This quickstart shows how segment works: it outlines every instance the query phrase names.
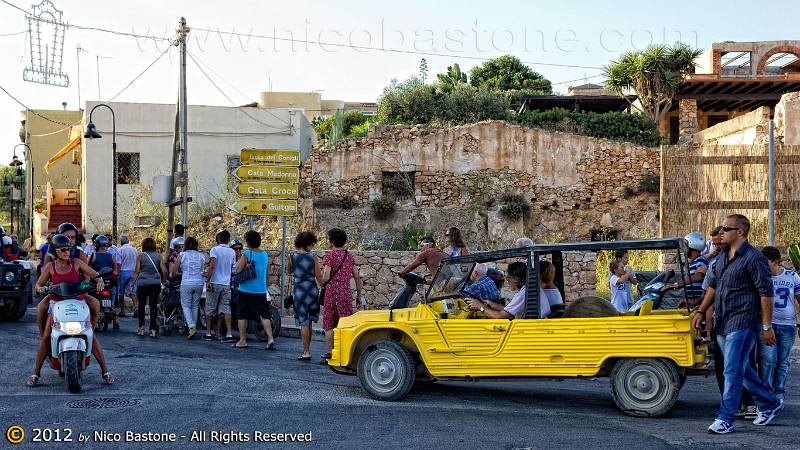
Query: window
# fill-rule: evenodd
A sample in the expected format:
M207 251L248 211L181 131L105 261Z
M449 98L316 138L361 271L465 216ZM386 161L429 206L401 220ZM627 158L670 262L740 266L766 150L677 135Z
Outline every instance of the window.
M382 172L382 193L393 197L397 200L410 200L414 198L415 194L415 172Z
M140 153L117 153L117 184L139 184L140 180Z
M229 175L239 166L241 165L241 162L240 155L228 155L227 158L227 171Z

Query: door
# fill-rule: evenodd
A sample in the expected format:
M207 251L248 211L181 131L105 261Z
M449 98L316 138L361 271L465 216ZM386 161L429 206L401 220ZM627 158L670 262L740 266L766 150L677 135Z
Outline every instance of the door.
M446 351L457 356L471 356L492 355L498 352L507 335L511 321L507 319L444 319L437 322L448 347Z

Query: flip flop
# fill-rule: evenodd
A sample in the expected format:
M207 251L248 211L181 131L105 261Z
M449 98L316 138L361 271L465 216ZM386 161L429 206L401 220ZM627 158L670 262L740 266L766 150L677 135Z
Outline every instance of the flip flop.
M311 360L311 356L301 356L303 355L297 357L298 362L299 361L309 361Z
M272 344L267 345L265 348L265 350L273 351L277 350L273 342Z
M30 387L34 387L37 386L40 378L37 374L32 374L26 381L26 385Z
M114 380L114 378L111 372L112 371L107 371L101 375L106 384L109 385L113 384Z
M239 343L234 343L231 348L240 349L248 348L248 345L241 346L237 345Z

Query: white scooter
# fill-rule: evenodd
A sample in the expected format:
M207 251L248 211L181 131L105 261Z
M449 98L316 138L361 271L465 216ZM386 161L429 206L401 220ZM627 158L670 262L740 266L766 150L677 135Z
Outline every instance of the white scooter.
M53 304L48 320L51 331L51 354L48 362L52 368L59 371L60 375L64 377L69 391L73 393L81 392L81 382L82 372L89 366L92 349L93 335L90 309L85 301L77 299L78 295L88 293L94 288L93 284L82 282L68 282L49 286L45 291L45 295L53 295L63 298Z

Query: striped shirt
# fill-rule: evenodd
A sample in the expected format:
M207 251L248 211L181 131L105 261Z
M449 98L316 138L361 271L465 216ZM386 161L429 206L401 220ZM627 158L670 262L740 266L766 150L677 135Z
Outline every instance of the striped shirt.
M772 278L767 259L746 240L743 245L737 250L733 258L729 260L727 247L714 260L713 270L706 276L710 276L709 287L715 289L715 326L718 333L723 336L735 331L748 328L756 329L760 327L761 321L761 297L773 298Z
M488 301L499 302L500 298L500 295L495 283L492 279L487 276L483 276L476 281L465 288L463 294L468 297L475 298L484 301Z
M685 287L685 292L688 299L702 300L704 290L703 287L705 275L700 280L692 282ZM691 279L697 272L699 268L703 267L708 269L708 261L702 254L689 262L689 278Z

